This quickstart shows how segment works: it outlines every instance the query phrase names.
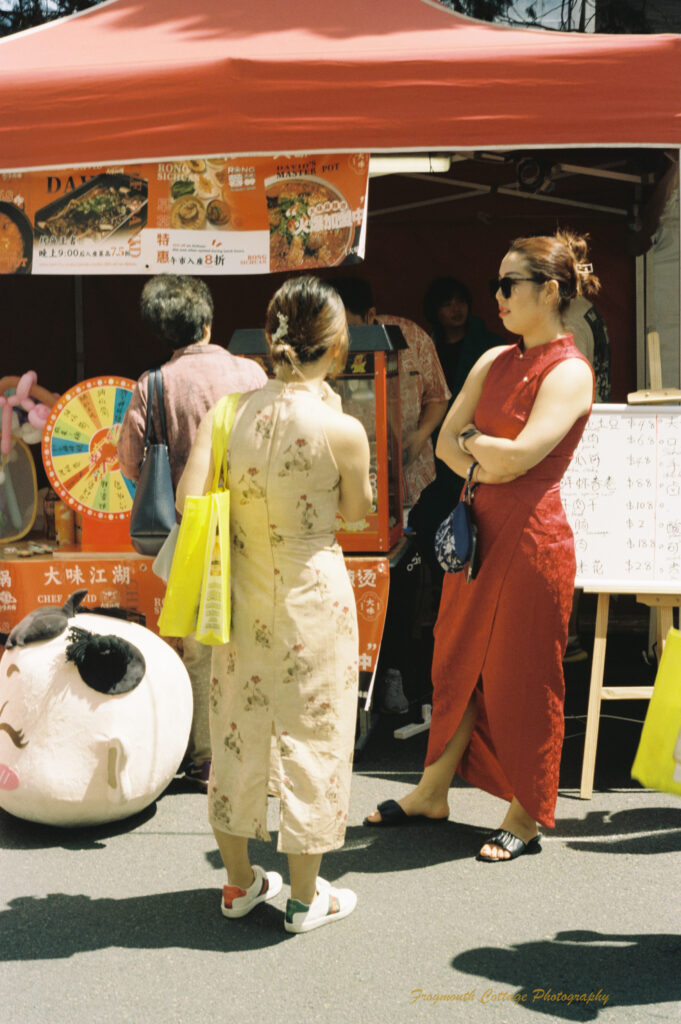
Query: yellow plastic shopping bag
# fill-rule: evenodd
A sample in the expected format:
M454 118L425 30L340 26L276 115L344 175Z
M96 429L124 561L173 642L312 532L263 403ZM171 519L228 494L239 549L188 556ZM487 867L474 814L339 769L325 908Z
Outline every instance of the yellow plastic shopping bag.
M231 614L230 571L230 547L229 524L230 496L228 490L209 495L211 501L210 522L204 556L201 591L196 628L196 637L199 642L208 645L217 645L229 642Z
M159 631L162 636L183 637L195 632L203 577L203 570L211 517L211 494L203 496L190 496L186 499L162 609L158 622Z
M674 754L681 725L681 631L672 628L668 634L656 676L653 692L644 723L638 750L631 771L632 776L647 788L681 795L681 783L674 780L676 765Z
M162 636L181 637L195 633L200 642L210 645L228 643L231 614L230 584L229 493L227 489L227 446L240 394L234 394L221 399L215 407L212 432L214 474L211 490L208 494L186 498L159 622L159 631Z

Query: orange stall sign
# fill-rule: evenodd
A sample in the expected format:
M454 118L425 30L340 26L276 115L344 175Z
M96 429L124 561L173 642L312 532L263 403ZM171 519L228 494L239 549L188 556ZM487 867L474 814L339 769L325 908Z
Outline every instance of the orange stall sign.
M0 261L0 273L65 274L129 273L138 274L172 273L190 275L251 274L334 266L363 259L365 247L369 155L346 153L272 156L205 156L160 162L51 169L0 174L0 227L11 247Z
M0 632L9 633L24 617L37 608L49 605L61 607L75 590L87 589L88 593L82 605L84 611L94 607L123 609L155 632L166 586L151 570L152 559L138 555L125 553L88 555L77 552L64 552L26 557L6 552L0 561Z

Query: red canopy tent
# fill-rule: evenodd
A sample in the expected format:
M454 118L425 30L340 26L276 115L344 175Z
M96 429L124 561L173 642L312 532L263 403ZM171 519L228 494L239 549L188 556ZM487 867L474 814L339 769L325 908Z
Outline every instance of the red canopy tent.
M626 150L681 146L681 35L607 36L505 28L457 16L430 0L299 0L280 7L267 0L111 0L87 12L0 41L0 171L133 163L196 156L317 152L489 151L569 148L591 152L598 163L606 146ZM503 196L472 189L469 220L445 218L431 198L408 205L419 182L387 178L372 185L370 243L365 270L381 296L382 305L419 319L423 281L440 272L472 276L478 313L492 317L483 287L491 263L512 235L536 228L522 196L505 200L524 215L518 223L496 218ZM54 382L72 383L74 370L65 365L47 367L48 353L71 349L73 295L65 280L0 277L6 329L22 338L22 345L10 347L18 362L3 371L23 372L27 359ZM139 282L91 277L78 284L76 332L97 343L77 346L87 352L87 372L114 367L135 377L151 360L148 338L141 339L136 306ZM624 216L614 234L592 220L575 226L595 233L604 312L626 357L618 359L616 393L620 396L635 385L633 308L622 305L621 296L635 293L634 268ZM225 339L234 327L249 324L272 290L269 281L253 277L235 289L214 280L216 308ZM545 196L532 207L548 215L536 225L553 231L553 218L568 210L574 222L581 203L551 208ZM463 164L456 176L494 183L493 169ZM394 259L406 232L418 257L418 273L409 259ZM453 192L433 174L431 188ZM507 185L508 171L500 169L498 181ZM122 335L130 341L123 357Z
M198 154L527 148L540 146L677 145L681 144L681 35L586 35L501 27L472 21L427 0L301 0L278 7L269 0L192 0L112 0L88 12L0 41L0 169L7 170L160 159Z

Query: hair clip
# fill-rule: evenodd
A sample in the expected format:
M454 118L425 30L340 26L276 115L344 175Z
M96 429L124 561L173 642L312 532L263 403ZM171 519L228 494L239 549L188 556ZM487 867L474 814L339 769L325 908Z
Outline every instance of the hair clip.
M576 270L578 274L593 274L593 263L577 263L576 266Z
M277 314L279 325L276 331L271 336L271 340L274 342L282 340L286 338L288 331L288 325L289 321L287 316L278 311Z

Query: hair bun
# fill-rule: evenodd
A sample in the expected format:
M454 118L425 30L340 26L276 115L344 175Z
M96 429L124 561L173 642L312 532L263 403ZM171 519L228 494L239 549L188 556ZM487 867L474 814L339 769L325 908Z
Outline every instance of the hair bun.
M579 294L594 295L600 290L600 281L594 274L593 263L587 260L589 234L581 235L568 230L559 230L556 234L557 238L567 246L574 260L574 270L577 282Z
M298 373L300 366L318 361L330 347L347 346L347 327L344 307L338 294L329 284L311 275L304 275L286 280L273 296L268 305L265 321L265 331L274 364L292 366Z
M559 230L556 234L556 238L563 242L571 252L577 264L585 264L588 251L588 234L582 236L568 230Z

